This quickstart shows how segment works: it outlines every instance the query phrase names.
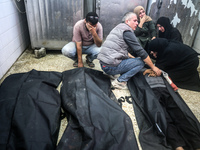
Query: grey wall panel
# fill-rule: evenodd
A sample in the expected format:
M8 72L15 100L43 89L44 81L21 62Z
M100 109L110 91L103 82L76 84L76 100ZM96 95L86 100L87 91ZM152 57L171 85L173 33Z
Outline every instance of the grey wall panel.
M94 11L95 13L96 9L96 0L84 0L84 18L88 12Z
M100 18L99 22L102 24L104 32L104 39L114 27L121 22L122 19L124 14L127 12L133 11L134 8L139 5L143 6L145 9L147 5L147 0L96 0L97 6L96 11Z
M61 49L67 42L71 41L72 37L73 27L75 23L79 20L84 18L83 15L83 0L26 0L25 3L26 9L29 28L31 43L33 49L36 48L44 47L48 49Z
M92 1L91 4L87 4L91 1L77 0L25 0L25 4L26 8L30 35L32 48L37 48L44 47L48 49L61 49L67 42L71 41L72 37L73 27L75 23L79 20L84 18L84 9L85 11L89 8L94 5ZM118 24L120 23L123 16L126 12L132 11L136 6L141 5L146 8L147 4L147 0L96 0L96 7L97 5L96 11L100 18L99 22L100 21L103 26L104 32L104 39L108 35L111 30Z
M199 53L200 53L200 27L199 27L194 41L193 48L194 49Z
M164 16L169 17L169 18L174 26L174 27L178 28L181 33L183 38L183 42L188 45L191 46L193 45L195 37L196 37L200 22L200 15L199 17L200 11L199 13L200 8L200 4L199 0L172 0L157 0L153 2L151 6L150 15L155 22L156 22L159 17ZM160 2L162 2L162 5L159 5L159 1ZM159 6L161 7L159 9L158 5Z

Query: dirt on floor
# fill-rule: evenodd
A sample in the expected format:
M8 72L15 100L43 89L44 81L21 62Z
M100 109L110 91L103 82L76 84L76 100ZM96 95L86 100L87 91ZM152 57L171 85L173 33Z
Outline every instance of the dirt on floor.
M17 73L29 72L33 69L40 71L55 71L62 72L67 70L74 69L72 60L62 55L60 51L49 51L48 49L46 56L38 59L35 55L33 50L29 49L27 49L19 58L0 81L0 85L6 77L12 74ZM200 92L191 91L182 89L179 88L179 93L189 107L200 122L200 108L199 110L200 102ZM135 117L133 108L132 104L131 104L124 102L122 106L122 108L130 117L133 123L133 125L136 137L137 137L139 133L139 129L137 125L137 122ZM118 90L116 89L112 91L115 95L117 99L121 97L130 96L130 94L129 90ZM65 118L61 123L60 133L59 136L59 140L64 131L67 124L67 120ZM97 70L102 71L100 66L98 60L94 60L95 66L93 69ZM85 54L83 57L85 67L89 67L88 66L85 62ZM198 70L200 74L200 66Z

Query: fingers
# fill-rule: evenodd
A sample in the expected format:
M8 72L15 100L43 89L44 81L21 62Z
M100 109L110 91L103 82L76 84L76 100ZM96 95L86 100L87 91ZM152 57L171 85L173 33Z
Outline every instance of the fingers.
M95 29L96 31L96 27L92 26L93 25L88 24L89 30Z
M143 75L147 75L145 74L149 73L147 74L151 73L151 69L146 69L143 73Z
M156 77L157 76L155 72L154 71L150 71L152 72L147 76L150 77Z
M78 63L78 68L84 67L83 63Z
M162 72L161 71L160 69L156 72L157 76L160 76Z
M161 71L160 69L155 66L155 67L152 68L152 70L157 74L155 75L160 76L162 72Z
M155 72L151 73L147 76L150 77L156 77L157 76Z
M156 73L157 72L155 72L151 69L146 69L143 73L143 75L149 74L148 77L156 77L157 76Z
M151 41L152 40L156 38L157 37L152 37Z

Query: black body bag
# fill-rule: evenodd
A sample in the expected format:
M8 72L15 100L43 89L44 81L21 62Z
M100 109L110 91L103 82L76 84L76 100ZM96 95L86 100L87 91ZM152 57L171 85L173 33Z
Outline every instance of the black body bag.
M110 88L110 79L102 72L94 70L87 68L79 68L63 72L63 84L61 90L62 107L66 115L68 120L68 124L58 145L57 150L132 150L138 150L138 147L135 136L132 123L130 118L120 107L115 101L115 97Z
M59 93L56 89L60 82L62 74L57 72L45 72L33 70L27 73L13 74L6 78L0 87L0 149L3 150L11 149L14 150L53 150L56 148L56 144L60 125L60 114L61 102Z
M142 73L140 72L134 76L128 81L128 85L133 101L132 101L136 116L136 117L140 131L139 138L142 148L146 150L155 150L159 149L165 150L172 149L167 141L166 137L167 127L167 123L164 111L158 98L153 91L154 90L150 87ZM189 149L192 150L194 146L190 143L193 142L198 147L200 143L200 126L199 122L190 109L178 93L174 91L167 81L163 78L164 83L166 86L166 91L170 96L172 101L176 103L176 108L170 109L169 113L174 120L172 121L181 123L177 127L178 131L182 137L185 141L186 145L185 149ZM191 134L195 133L197 138L193 140Z

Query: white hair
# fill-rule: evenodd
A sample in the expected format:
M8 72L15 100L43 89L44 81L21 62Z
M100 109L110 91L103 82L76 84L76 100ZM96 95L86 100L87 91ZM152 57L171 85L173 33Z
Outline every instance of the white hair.
M125 14L123 18L122 19L123 24L126 20L130 20L131 19L133 15L138 16L133 12L129 12L125 13Z

